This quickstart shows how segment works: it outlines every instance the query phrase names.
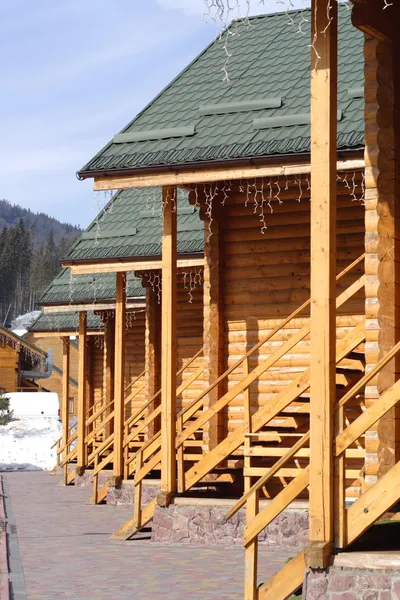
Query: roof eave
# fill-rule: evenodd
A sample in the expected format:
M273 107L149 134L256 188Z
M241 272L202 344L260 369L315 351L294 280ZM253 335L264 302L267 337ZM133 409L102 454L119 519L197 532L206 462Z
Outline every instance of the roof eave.
M254 166L261 165L272 165L289 160L293 163L299 162L300 163L309 162L310 158L310 152L304 153L292 153L251 157L246 157L226 160L200 161L188 163L178 163L170 165L160 164L129 168L105 170L82 170L77 172L78 179L82 180L99 177L108 177L129 176L153 173L163 171L167 173L177 171L196 170L203 171L226 167ZM338 157L347 156L352 153L357 154L364 150L364 145L351 148L341 148L337 150Z

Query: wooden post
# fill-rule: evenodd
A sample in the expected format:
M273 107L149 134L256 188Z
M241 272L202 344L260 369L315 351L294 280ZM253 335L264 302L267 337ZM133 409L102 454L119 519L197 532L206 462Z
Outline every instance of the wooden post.
M104 402L106 406L113 400L114 394L114 384L115 336L115 316L107 318L105 323L104 338ZM105 438L109 437L114 432L113 419L106 425ZM112 411L114 407L110 407L104 414L105 419Z
M64 461L68 454L68 447L66 446L69 435L69 389L70 367L70 341L69 337L62 337L63 349L63 365L62 388L62 401L61 405L62 411L61 415L62 423L62 445L65 446L64 455Z
M311 111L311 386L310 501L310 567L325 568L332 548L333 536L333 496L334 480L332 447L334 434L333 414L336 395L335 372L336 329L336 188L337 82L337 4L328 0L313 0L311 10L313 29L312 34Z
M85 383L86 387L85 404L85 418L87 421L88 415L88 410L93 408L94 404L93 374L93 353L94 347L93 343L94 339L92 336L88 336L86 342L86 364ZM88 428L85 422L85 438L95 427L95 423L92 423ZM89 453L88 444L85 442L85 464L86 466ZM90 416L93 414L91 410Z
M245 548L245 600L257 600L257 579L258 557L258 536ZM245 435L244 446L245 451L244 464L245 469L244 486L245 494L249 491L252 485L252 478L250 474L251 464L251 439L250 435ZM258 513L259 505L259 492L255 491L247 500L246 505L246 526L250 526ZM245 434L252 434L252 425L251 404L250 395L251 391L249 386L244 393L244 412ZM248 357L243 361L243 377L246 378L250 371Z
M114 472L116 479L116 485L120 484L124 475L123 454L124 421L125 417L124 402L125 398L124 394L125 356L125 339L126 317L126 273L116 273L116 300L115 323L115 357L114 380Z
M78 471L82 473L85 468L85 432L86 410L86 394L87 390L86 381L86 369L87 347L87 313L83 311L79 313L79 335L78 378L78 401L77 418L78 422L77 437L77 459Z
M176 319L176 294L177 260L177 193L175 187L163 187L163 224L162 247L162 328L161 345L162 349L161 368L161 387L162 391L161 398L162 405L161 420L161 492L158 502L165 506L169 504L172 497L176 490L176 455L175 448L176 426L176 382L177 360L176 356L177 344Z
M161 303L158 302L158 295L157 291L152 289L150 285L146 286L146 306L145 329L145 370L146 398L150 399L159 391L160 387L161 340ZM160 419L156 418L149 424L148 433L149 439L160 430ZM160 405L160 395L149 407L148 414L150 414Z
M213 211L213 216L212 220L205 214L204 219L204 254L205 258L204 271L204 323L203 327L205 378L207 387L212 384L223 374L225 368L224 337L224 290L223 231L223 212L215 207ZM217 413L204 427L203 441L209 451L216 447L224 438L227 430L226 417L226 410ZM211 407L226 391L226 380L224 380L211 390L205 399L205 409Z

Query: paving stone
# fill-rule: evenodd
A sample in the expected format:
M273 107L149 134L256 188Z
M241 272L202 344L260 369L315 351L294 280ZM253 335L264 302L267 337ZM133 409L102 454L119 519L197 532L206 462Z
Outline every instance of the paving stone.
M25 578L28 600L228 600L243 600L243 579L244 553L241 547L167 544L151 542L148 535L141 535L140 539L124 542L109 540L110 535L132 516L132 507L103 505L95 506L87 504L91 490L83 487L64 487L58 485L60 478L44 472L28 473L6 473L7 487L11 499ZM260 547L260 581L265 581L295 553L281 548Z

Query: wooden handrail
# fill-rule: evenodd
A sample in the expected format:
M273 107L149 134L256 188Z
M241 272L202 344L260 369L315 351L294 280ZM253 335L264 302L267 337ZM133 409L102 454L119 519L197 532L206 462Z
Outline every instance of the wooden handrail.
M180 411L177 416L178 418L184 415L186 411L187 411L198 403L207 395L237 368L241 365L243 361L247 359L275 335L306 308L311 304L311 298L310 298L294 311L278 325L264 338L254 346L244 355L239 359L228 369L221 375L204 391L184 409ZM356 266L363 260L365 259L366 253L364 253L355 260L336 276L336 281L338 281L351 271Z
M107 405L102 407L99 411L86 420L85 426L87 427L90 425L97 419L112 405L114 401L112 399Z
M141 413L147 409L150 405L161 393L161 388L147 401L147 403L140 408L137 412L128 419L124 425L126 427L132 427L141 417ZM177 372L177 378L200 356L203 351L203 347ZM186 388L182 389L178 388L177 395L181 394ZM201 374L199 369L198 377Z
M266 359L249 373L244 379L240 381L230 390L229 390L210 407L199 416L195 422L190 425L181 433L176 437L176 449L190 437L196 431L231 402L250 385L275 364L296 345L306 337L310 331L310 321L304 326ZM341 306L353 295L359 291L365 284L365 275L363 275L337 297L336 302L337 307ZM188 410L200 400L196 399L186 410Z
M310 440L310 432L307 432L295 445L269 469L266 474L257 481L240 499L230 511L226 514L226 520L230 519L235 514L244 506L248 498L268 483L268 482L283 466L291 458Z
M340 400L335 407L335 411L339 410L342 407L360 391L372 379L396 356L400 349L400 340L375 366L372 370L367 373L344 395Z
M128 385L124 390L125 393L142 377L145 375L146 371L144 370L129 384Z

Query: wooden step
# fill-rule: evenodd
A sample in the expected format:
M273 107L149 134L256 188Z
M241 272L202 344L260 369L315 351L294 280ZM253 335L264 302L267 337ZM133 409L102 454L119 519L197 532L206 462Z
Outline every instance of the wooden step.
M157 503L157 499L155 498L144 507L141 511L141 521L140 526L137 526L133 518L129 520L117 531L112 535L110 539L119 540L128 540L132 538L136 533L150 521L152 520Z
M69 485L71 485L74 481L77 475L77 469L72 469L74 470L70 470L67 475L67 480L66 484Z
M257 595L257 600L286 600L292 596L301 586L303 584L306 568L304 553L302 550L297 556L287 562L285 566L276 573L268 582L264 583L259 587Z

